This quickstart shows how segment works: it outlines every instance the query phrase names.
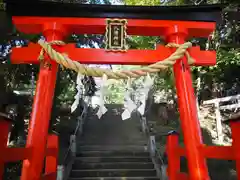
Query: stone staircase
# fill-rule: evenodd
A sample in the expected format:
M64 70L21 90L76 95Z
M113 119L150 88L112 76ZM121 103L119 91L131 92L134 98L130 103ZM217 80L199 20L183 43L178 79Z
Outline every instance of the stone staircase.
M128 147L125 148L129 150L114 150L108 147L96 149L96 145L93 149L91 146L85 148L77 153L77 157L73 165L69 180L157 180L156 171L153 164L148 152L144 152L144 150L129 149ZM124 149L124 147L121 148Z
M100 120L93 116L88 119L85 125L83 136L78 138L77 143L77 150L76 157L68 180L155 180L159 179L155 168L147 148L147 140L139 130L140 123L138 119L133 119L122 121L120 117L121 112L121 106L118 110L120 113L116 114L112 113L117 111L112 107L108 107L108 113Z

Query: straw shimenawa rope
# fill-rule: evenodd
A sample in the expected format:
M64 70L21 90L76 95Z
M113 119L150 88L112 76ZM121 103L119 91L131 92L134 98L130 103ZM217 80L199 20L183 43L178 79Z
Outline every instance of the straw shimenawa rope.
M64 45L65 43L61 41L53 41L48 43L43 40L39 40L38 42L42 48L41 53L40 51L39 59L42 60L45 51L53 61L54 60L59 64L66 68L71 69L79 73L89 76L97 77L101 77L105 74L107 75L108 79L118 79L137 78L141 76L145 76L149 73L155 73L166 69L171 66L179 59L186 55L189 64L193 64L195 61L189 54L186 50L192 46L191 42L187 42L181 45L179 45L174 43L170 43L165 47L173 48L177 48L175 52L170 56L164 60L155 63L145 67L137 69L129 70L114 71L107 69L95 68L89 67L80 63L76 61L71 60L67 55L63 54L60 53L53 49L51 45Z

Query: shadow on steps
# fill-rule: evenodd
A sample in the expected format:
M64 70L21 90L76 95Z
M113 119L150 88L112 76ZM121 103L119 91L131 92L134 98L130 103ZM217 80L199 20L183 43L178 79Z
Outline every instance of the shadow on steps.
M82 137L79 137L79 144L90 145L141 145L145 145L146 141L146 140L140 130L140 120L136 118L132 118L124 121L122 120L121 115L124 109L123 110L123 105L106 105L106 106L108 110L100 119L95 115L94 114L88 117L88 118L84 126L84 130L83 135Z

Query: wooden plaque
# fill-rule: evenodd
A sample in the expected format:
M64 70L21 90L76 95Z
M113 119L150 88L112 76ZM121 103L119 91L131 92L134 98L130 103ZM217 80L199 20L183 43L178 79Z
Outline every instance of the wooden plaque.
M106 45L105 49L109 51L125 51L127 50L126 45L126 28L127 20L123 19L107 19L107 23L105 37L105 41Z

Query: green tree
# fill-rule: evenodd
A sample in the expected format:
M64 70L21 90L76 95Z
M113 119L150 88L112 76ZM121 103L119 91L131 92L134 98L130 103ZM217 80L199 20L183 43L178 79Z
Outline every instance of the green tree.
M128 5L146 5L151 6L160 5L160 0L125 0L125 4Z
M225 90L230 88L229 93L233 87L238 87L238 78L240 74L238 73L239 61L239 51L240 44L239 35L240 31L239 24L239 20L236 19L237 13L234 17L233 8L236 13L237 10L236 5L230 5L227 11L223 12L225 14L224 19L224 24L220 24L213 37L208 41L205 39L195 39L189 40L195 42L203 48L206 48L206 45L213 47L211 48L217 47L217 65L210 67L193 67L194 79L197 79L201 73L202 83L201 94L206 94L204 98L209 98L209 91L211 92L211 96L215 96L212 92L214 88L220 89L220 87L212 87L212 82L216 82L217 86L224 85ZM166 1L161 1L163 3L160 4L160 1L153 1L150 2L146 0L139 1L131 0L125 0L125 4L129 5L176 5L194 4L195 1L184 0ZM131 44L133 48L138 48L142 47L145 49L151 49L157 42L158 38L148 37L131 37ZM173 71L169 71L166 73L162 73L156 80L155 84L156 88L164 89L168 88L172 89L174 88L173 77L171 73ZM215 2L217 1L201 1L201 3L220 3L224 1ZM138 46L139 42L143 42L143 46L142 44ZM222 95L227 93L221 92ZM171 76L168 76L170 72Z

